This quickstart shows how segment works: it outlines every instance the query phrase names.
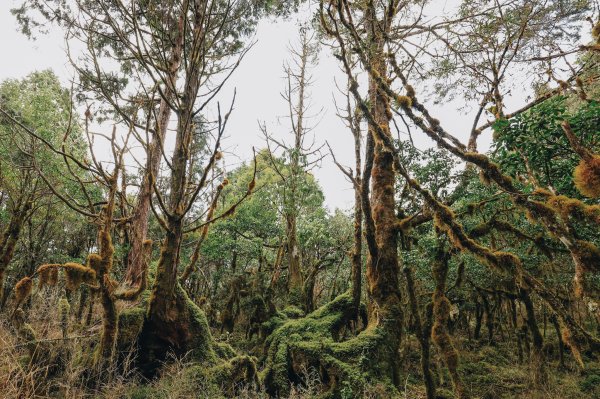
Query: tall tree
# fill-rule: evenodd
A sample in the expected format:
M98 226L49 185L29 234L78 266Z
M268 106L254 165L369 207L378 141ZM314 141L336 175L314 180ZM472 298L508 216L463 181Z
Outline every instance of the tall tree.
M290 49L293 60L293 66L288 65L284 67L288 87L282 95L288 105L289 113L289 120L293 137L293 142L288 144L267 132L266 127L261 127L270 148L275 143L276 147L281 147L289 164L285 171L279 167L277 161L273 159L272 165L284 182L284 200L283 215L286 226L286 250L288 270L288 280L289 300L292 304L306 308L307 295L313 295L305 291L305 279L307 275L303 270L298 238L298 229L297 224L300 208L300 198L303 194L302 184L306 174L320 159L320 147L315 145L314 138L311 143L310 133L315 129L310 124L310 95L309 90L313 81L310 69L316 64L319 50L315 37L315 33L306 27L301 27L299 44L297 48Z
M367 245L367 291L371 300L369 304L369 326L381 329L383 337L379 348L381 359L380 370L395 384L399 383L399 369L397 353L399 347L402 328L401 297L398 278L399 272L398 243L396 220L394 157L393 151L386 143L392 140L390 127L391 111L389 98L376 81L370 75L368 83L368 109L364 109L366 103L360 97L356 99L361 107L361 111L367 116L368 128L361 195L365 222L365 234ZM403 5L395 4L365 3L367 4L338 4L339 8L335 12L330 6L327 10L322 3L321 14L322 26L326 33L336 38L338 49L342 52L338 56L343 61L344 69L350 80L350 89L353 95L357 95L358 86L346 48L346 43L339 29L350 20L361 20L363 24L362 28L361 45L364 40L365 58L363 62L367 62L377 76L388 76L388 66L385 51L385 42L392 26L393 18Z

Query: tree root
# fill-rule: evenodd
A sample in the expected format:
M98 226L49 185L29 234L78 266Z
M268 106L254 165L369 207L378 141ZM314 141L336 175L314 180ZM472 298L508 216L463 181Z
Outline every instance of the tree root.
M392 381L386 381L389 365L386 359L390 358L389 348L385 329L378 325L371 325L354 337L340 342L340 333L355 315L351 293L345 293L303 318L287 321L273 332L265 342L268 348L265 368L261 373L261 379L268 393L273 396L284 397L289 395L291 384L306 384L302 376L315 369L319 375L323 397L338 397L344 394L358 395L369 381L378 380L392 388Z

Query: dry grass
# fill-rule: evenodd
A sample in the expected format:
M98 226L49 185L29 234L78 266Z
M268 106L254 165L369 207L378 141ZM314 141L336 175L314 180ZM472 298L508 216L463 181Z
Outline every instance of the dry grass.
M71 302L67 339L63 338L60 312L58 304L63 292L57 287L47 287L32 298L25 311L25 321L35 334L34 341L30 340L20 332L12 317L14 306L11 302L0 317L0 390L2 398L20 398L24 399L53 397L64 398L87 398L94 397L105 391L118 392L121 387L129 384L124 381L135 381L135 377L131 371L131 358L127 358L119 364L119 369L104 370L100 373L92 373L89 366L94 344L98 339L99 327L99 320L93 319L89 327L77 322L74 314L78 308L78 295ZM124 397L117 393L108 397Z

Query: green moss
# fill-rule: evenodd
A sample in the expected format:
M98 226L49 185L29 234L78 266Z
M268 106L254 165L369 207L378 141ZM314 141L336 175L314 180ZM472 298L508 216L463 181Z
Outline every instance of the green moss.
M208 322L205 314L188 296L184 289L178 284L176 287L177 295L181 297L184 301L187 312L189 317L190 331L193 331L193 337L188 346L191 351L192 358L195 359L214 363L217 359L217 356L213 348L213 341Z
M353 316L352 296L347 292L302 319L288 319L271 334L266 341L267 353L265 367L260 377L269 394L282 397L288 396L291 384L302 384L302 373L309 369L319 370L320 378L325 390L322 396L329 397L339 397L350 394L351 398L360 394L369 381L377 380L392 386L391 381L387 381L383 373L377 371L385 368L385 360L390 354L384 352L392 349L382 344L386 339L380 327L371 326L352 338L341 341L339 336L342 329Z
M591 394L600 394L600 375L592 374L585 377L580 383L580 387L581 391L590 393Z
M140 294L139 301L134 307L124 309L119 313L118 324L117 351L129 351L136 342L141 331L145 320L148 302L151 294L151 290L145 290Z
M147 314L141 331L138 338L138 364L143 374L147 377L154 377L161 366L172 354L179 358L185 356L193 362L203 362L208 366L217 364L218 358L213 347L215 342L212 337L206 316L202 310L190 299L181 285L176 284L173 302L170 311L170 320L151 319ZM153 292L147 302L151 302L154 294Z
M185 370L186 378L194 385L201 386L203 391L215 392L210 397L220 396L219 393L224 393L226 397L234 397L238 390L248 385L253 385L258 386L256 363L256 357L245 356L237 356L225 362L221 362L215 366L207 367L202 364L193 366Z
M286 322L288 318L286 315L281 312L277 312L275 316L271 317L267 322L262 323L261 328L266 337L269 335L276 329Z
M290 305L285 308L281 311L286 317L287 318L293 318L291 319L299 318L303 316L304 316L304 311L298 307L293 305Z
M213 346L213 348L217 356L221 359L230 359L236 356L237 354L233 347L227 343L223 342L215 342Z
M118 327L118 331L117 346L118 350L126 350L132 347L135 343L141 331L145 318L146 308L141 306L138 306L124 310L119 314Z

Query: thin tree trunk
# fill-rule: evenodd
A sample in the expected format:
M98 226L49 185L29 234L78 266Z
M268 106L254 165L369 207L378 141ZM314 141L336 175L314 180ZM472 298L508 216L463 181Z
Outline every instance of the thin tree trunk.
M361 192L360 190L362 181L361 176L362 167L361 156L360 120L354 120L357 118L351 118L352 130L354 138L355 158L354 187L354 194L355 198L354 209L354 244L351 261L352 267L352 292L353 304L356 315L356 322L358 322L360 315L360 304L362 285L362 217ZM351 112L349 107L348 112Z
M183 42L184 18L180 18L178 24L178 34L170 55L167 79L167 83L163 89L163 97L160 102L156 123L153 130L152 141L148 146L145 173L137 197L136 207L133 212L131 231L131 247L127 257L127 269L125 275L125 283L134 286L140 286L145 266L143 243L146 239L153 186L159 171L160 162L166 135L167 128L171 114L171 109L169 103L174 98L174 92L183 50Z
M563 369L565 368L564 357L564 346L560 329L560 325L559 324L558 319L555 315L551 315L550 320L555 330L557 336L559 353L559 366L562 370Z
M525 306L527 317L527 325L531 333L533 348L532 355L530 359L534 374L533 379L535 384L539 385L544 383L548 379L544 365L545 361L543 351L543 338L538 327L533 304L528 291L521 288L519 291L519 295Z
M293 209L286 217L287 252L288 260L288 273L289 277L288 281L289 299L292 304L299 305L303 304L303 280L301 267L300 254L297 238L297 227L295 211ZM295 195L292 191L291 195Z
M457 399L465 399L469 397L458 371L458 363L459 359L457 350L453 346L447 327L450 308L450 302L445 295L448 270L448 259L449 255L442 249L441 244L437 251L432 270L436 286L433 295L433 305L434 323L432 329L432 338L440 351L450 375L456 395Z
M479 301L476 301L475 313L476 321L474 329L474 339L479 341L480 337L482 324L483 314L483 310L482 306Z
M15 249L28 214L32 205L30 201L23 201L12 214L9 224L4 231L0 240L0 303L4 303L4 274L13 258Z
M419 311L418 304L415 292L414 281L410 267L404 267L404 272L407 283L407 290L409 297L411 311L414 318L417 338L419 341L421 349L421 367L423 375L423 380L425 384L427 396L428 399L435 399L436 395L436 389L434 380L430 368L430 340L432 325L433 306L430 303L426 308L426 323L423 325Z

